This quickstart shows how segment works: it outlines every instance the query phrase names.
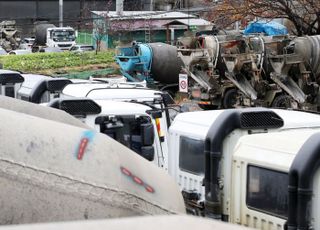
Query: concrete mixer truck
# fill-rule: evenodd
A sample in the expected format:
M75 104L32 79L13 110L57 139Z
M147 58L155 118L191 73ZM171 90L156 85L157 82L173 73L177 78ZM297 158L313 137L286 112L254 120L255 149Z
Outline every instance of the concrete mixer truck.
M20 33L17 29L16 26L16 22L13 20L9 20L11 21L4 21L0 22L0 47L1 47L8 52L10 51L18 48L20 44L21 40Z
M281 87L283 91L288 95L282 99L290 98L296 102L297 102L299 107L304 109L319 110L320 101L319 99L320 67L319 68L320 61L319 56L320 36L316 35L317 36L293 37L286 37L276 42L268 37L263 37L266 54L265 72L269 74L270 79Z
M184 213L185 209L180 191L173 180L164 172L128 149L105 135L98 133L64 112L54 109L7 97L0 97L0 111L2 136L0 140L2 147L0 153L0 172L1 194L0 198L1 206L0 224L17 224L28 223L68 221L90 219L99 219L143 215Z
M11 226L1 226L0 229L3 230L36 230L40 229L45 230L55 229L66 230L87 230L91 229L126 230L147 230L151 228L155 230L169 229L182 230L194 230L195 228L199 228L203 230L248 230L248 228L236 225L228 224L208 219L183 215L171 215L169 216L145 216L141 217L121 218L116 218L105 220L77 221L73 221L58 223L48 223L30 224L26 224Z
M132 42L134 43L119 46L117 49L116 61L120 68L121 73L130 81L140 82L142 81L146 81L148 86L173 92L178 90L178 78L182 63L177 56L177 47L162 43L140 43Z
M237 106L261 106L270 107L277 96L282 93L281 88L273 82L270 82L263 74L263 63L265 60L263 40L259 37L242 36L244 35L225 35L209 36L191 37L188 39L184 38L180 39L179 44L178 55L184 63L182 71L189 76L189 92L193 99L198 100L198 103L204 107L215 108L231 108Z
M48 22L39 22L35 24L35 39L34 43L32 47L33 52L39 51L41 48L46 47L57 47L62 50L69 50L75 43L76 36L75 31L73 28L69 27L56 27L55 25L47 23Z
M184 63L183 70L189 77L189 92L193 98L198 100L200 104L206 105L217 108L228 108L238 106L294 107L295 108L317 110L319 102L318 96L319 94L318 80L319 76L319 59L316 50L318 50L320 39L316 36L305 37L275 36L249 35L245 36L241 35L223 36L204 36L189 38L189 40L185 38L181 39L178 55Z

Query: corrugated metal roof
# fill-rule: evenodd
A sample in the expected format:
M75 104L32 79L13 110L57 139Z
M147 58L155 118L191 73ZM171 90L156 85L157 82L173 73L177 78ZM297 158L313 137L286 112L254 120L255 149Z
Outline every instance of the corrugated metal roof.
M151 19L158 20L165 19L163 20L172 19L180 19L197 18L194 15L185 13L172 11L173 12L159 11L123 11L123 15L119 16L116 11L108 11L110 12L104 11L92 11L92 13L97 15L100 16L112 18L120 20L122 19L126 20L127 19Z
M132 20L126 19L128 20L114 20L111 22L110 23L111 28L114 30L125 30L129 31L136 30L144 30L147 28L152 28L152 30L162 30L166 29L164 25L169 23L172 20L148 20L146 23L146 20Z
M198 18L193 18L189 19L179 19L173 20L166 24L163 25L181 25L181 24L189 26L211 26L212 24L212 23L206 20Z

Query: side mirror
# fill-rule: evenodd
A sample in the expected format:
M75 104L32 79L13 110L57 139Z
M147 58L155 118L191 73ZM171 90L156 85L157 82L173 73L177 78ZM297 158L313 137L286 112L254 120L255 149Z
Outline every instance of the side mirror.
M153 161L154 159L154 155L155 155L154 151L154 147L152 146L143 146L141 147L141 151L140 155L149 161Z
M153 145L154 141L155 134L154 133L154 128L152 123L144 123L140 125L141 131L141 142L142 146L149 146Z

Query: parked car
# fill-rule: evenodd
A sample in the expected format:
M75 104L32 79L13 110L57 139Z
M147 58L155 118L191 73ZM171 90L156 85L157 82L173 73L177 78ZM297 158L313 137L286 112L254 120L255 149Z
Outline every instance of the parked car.
M90 45L80 44L79 44L72 46L70 49L70 51L74 52L78 52L91 51L95 50L94 46Z
M21 55L30 54L33 52L31 50L27 49L20 49L18 50L13 50L8 53L10 55Z
M58 52L62 52L64 51L57 47L43 47L45 48L41 48L39 51L39 52L44 53L49 53Z
M5 50L0 47L0 55L6 55L7 53Z
M24 38L21 44L20 45L20 49L31 49L33 44L35 40L35 38Z

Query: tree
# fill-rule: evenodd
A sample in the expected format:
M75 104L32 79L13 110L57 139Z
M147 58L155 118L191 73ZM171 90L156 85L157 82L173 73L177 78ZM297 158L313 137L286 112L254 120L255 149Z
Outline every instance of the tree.
M98 0L92 0L98 2L100 7L97 8L98 4L95 7L95 3L90 9L87 4L82 13L82 18L78 21L82 22L81 29L87 32L92 32L92 37L96 46L97 53L101 49L108 48L110 45L122 42L131 42L134 38L135 31L139 29L143 32L144 27L152 29L153 27L151 19L146 19L138 17L143 15L125 14L116 16L113 12L111 15L110 11L115 9L114 1L110 0L96 1ZM132 0L127 2L126 7L130 9L137 9L141 10L142 1L136 1ZM93 14L92 10L101 12Z
M101 48L102 40L106 37L104 36L108 36L107 31L107 22L108 24L107 16L100 16L102 17L93 21L93 37L95 41L96 45L96 53L101 50Z
M100 1L92 0L89 5L84 3L86 2L81 2L82 6L81 17L79 21L81 30L87 32L92 33L92 39L96 46L96 53L101 50L102 46L102 41L105 40L108 35L108 13L109 11L112 7L113 1L111 0ZM93 15L91 11L99 10L97 9L101 10L101 15L96 15L93 19Z
M293 28L293 33L299 36L320 34L320 0L225 0L217 4L208 15L209 19L213 20L218 25L225 27L237 21L253 20L256 18L272 19L279 18L283 18L290 22Z

